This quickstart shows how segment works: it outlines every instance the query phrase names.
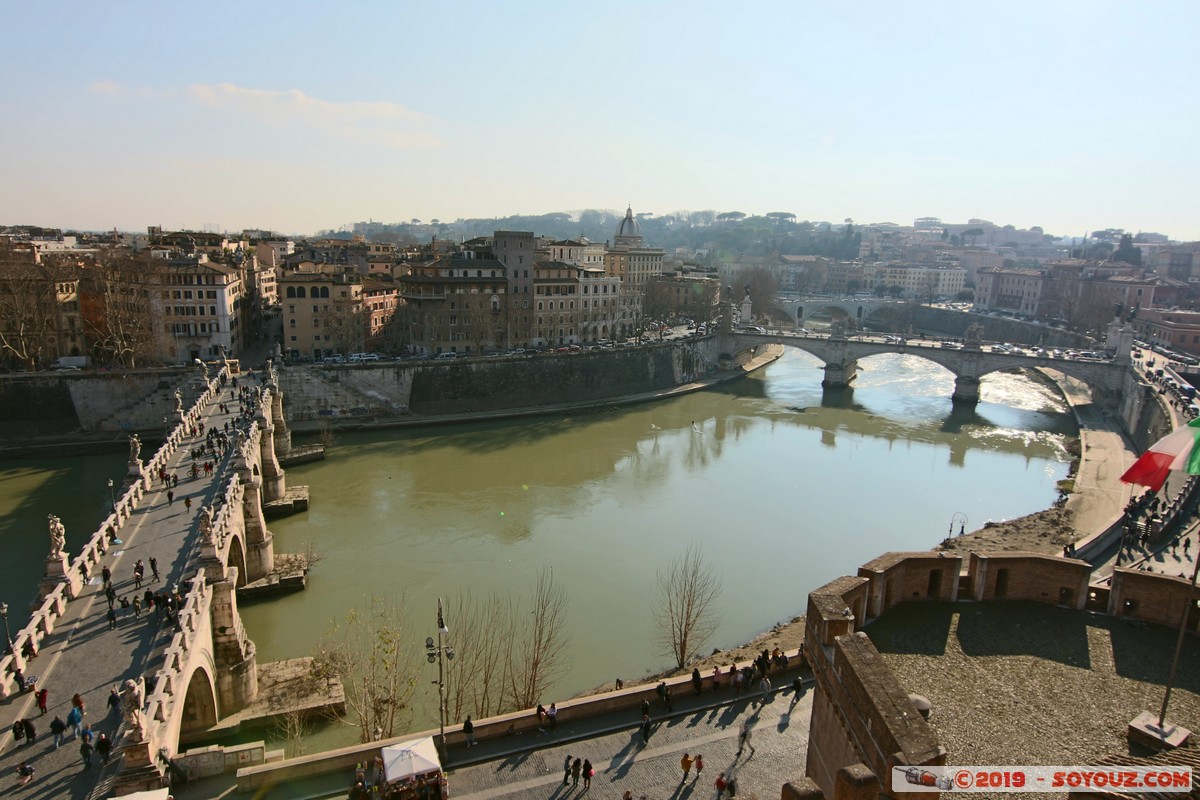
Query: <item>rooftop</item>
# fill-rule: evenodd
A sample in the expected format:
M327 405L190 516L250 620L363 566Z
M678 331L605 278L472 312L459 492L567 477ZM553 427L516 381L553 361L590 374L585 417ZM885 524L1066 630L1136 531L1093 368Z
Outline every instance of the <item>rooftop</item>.
M977 604L911 603L890 611L864 629L905 690L926 696L932 704L931 722L948 754L947 763L962 765L1026 764L1088 764L1109 756L1129 754L1126 724L1143 711L1160 709L1177 633L1167 628L1034 603L1013 601ZM1200 643L1192 636L1186 643L1167 718L1194 731L1200 731Z

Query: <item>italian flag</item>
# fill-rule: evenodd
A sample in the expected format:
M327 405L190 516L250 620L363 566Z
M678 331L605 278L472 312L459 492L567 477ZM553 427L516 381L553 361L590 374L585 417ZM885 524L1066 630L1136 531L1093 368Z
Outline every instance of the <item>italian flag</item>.
M1200 416L1164 437L1151 446L1121 477L1120 481L1146 486L1156 493L1160 490L1172 470L1184 470L1190 475L1200 475L1200 447L1196 444L1200 436Z

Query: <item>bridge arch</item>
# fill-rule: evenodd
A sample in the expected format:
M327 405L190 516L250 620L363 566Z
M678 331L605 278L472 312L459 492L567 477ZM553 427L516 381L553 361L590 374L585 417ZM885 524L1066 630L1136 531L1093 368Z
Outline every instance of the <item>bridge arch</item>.
M245 547L241 536L235 533L231 537L228 553L226 566L237 570L236 587L241 588L247 584L247 575Z
M185 737L189 734L205 731L215 726L219 718L219 708L216 687L210 665L202 663L196 666L187 680L180 718L180 736Z

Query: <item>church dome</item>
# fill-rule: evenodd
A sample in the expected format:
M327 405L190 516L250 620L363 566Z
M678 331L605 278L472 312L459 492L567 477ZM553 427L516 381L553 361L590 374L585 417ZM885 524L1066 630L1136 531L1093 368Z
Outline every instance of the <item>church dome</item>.
M640 237L642 235L639 222L634 218L631 207L627 207L627 211L624 218L620 223L616 235L619 237L629 237L636 236Z

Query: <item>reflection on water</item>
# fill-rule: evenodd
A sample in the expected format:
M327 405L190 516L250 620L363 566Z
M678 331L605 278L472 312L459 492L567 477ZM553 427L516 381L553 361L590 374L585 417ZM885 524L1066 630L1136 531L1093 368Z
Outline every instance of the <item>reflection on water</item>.
M241 608L261 662L306 655L329 624L365 594L404 594L412 617L408 626L416 649L433 630L436 599L460 592L524 594L542 567L548 567L569 592L570 671L547 702L618 677L632 679L665 664L653 647L652 600L656 573L689 543L698 542L723 579L722 622L712 646L734 646L775 623L802 613L808 591L887 550L925 549L939 542L956 511L967 515L969 528L1047 507L1066 468L1065 439L1072 434L1071 418L1048 387L1017 375L993 375L982 381L982 402L973 410L952 407L953 377L938 366L906 354L867 358L853 390L822 392L820 364L803 354L792 353L768 369L739 382L678 399L587 415L338 436L326 462L289 470L289 483L310 485L313 503L308 514L271 523L277 551L299 551L309 539L325 554L304 592ZM437 701L418 696L418 725L430 724Z

